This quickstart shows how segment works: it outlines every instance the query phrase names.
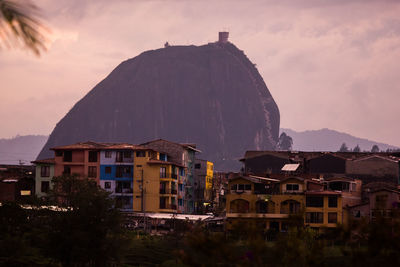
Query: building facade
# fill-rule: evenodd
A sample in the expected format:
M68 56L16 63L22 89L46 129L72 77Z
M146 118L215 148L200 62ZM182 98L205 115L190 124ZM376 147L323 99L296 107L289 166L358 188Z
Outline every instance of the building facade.
M306 226L319 230L323 229L336 227L337 225L346 223L343 212L342 192L329 190L323 181L308 179L304 179L300 177L291 177L281 180L261 177L249 176L239 176L229 180L229 191L226 197L226 215L228 222L228 226L240 220L257 220L260 226L266 230L271 229L278 231L287 231L290 215L302 215Z
M49 191L53 189L53 185L52 180L54 176L54 172L55 162L53 158L52 159L48 159L33 161L35 165L35 192L37 197L41 198L46 197Z

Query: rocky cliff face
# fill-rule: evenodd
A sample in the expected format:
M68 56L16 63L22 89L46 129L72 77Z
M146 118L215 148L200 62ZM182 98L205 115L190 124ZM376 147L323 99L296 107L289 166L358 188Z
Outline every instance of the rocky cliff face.
M158 138L184 143L196 143L198 148L204 152L198 157L214 161L216 170L236 170L241 166L238 161L244 154L245 150L254 149L274 149L278 138L280 117L278 108L259 73L243 52L230 43L217 43L200 46L171 46L161 49L145 52L136 57L123 62L76 104L56 126L38 157L39 159L54 156L48 148L87 140L103 142L128 142L136 144Z

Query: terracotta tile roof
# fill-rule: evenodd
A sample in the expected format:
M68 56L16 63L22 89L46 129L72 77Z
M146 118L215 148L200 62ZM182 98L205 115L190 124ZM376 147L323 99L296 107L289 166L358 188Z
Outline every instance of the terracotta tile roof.
M71 150L84 149L105 150L115 150L119 149L138 150L149 150L149 149L139 145L137 145L126 143L116 143L96 142L89 141L85 142L81 142L74 144L62 146L54 147L50 149L53 150Z

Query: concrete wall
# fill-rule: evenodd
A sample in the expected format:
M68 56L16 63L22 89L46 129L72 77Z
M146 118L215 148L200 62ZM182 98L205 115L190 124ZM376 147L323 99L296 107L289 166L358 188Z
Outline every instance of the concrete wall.
M41 187L42 180L43 181L48 181L49 183L49 189L51 189L53 188L52 179L54 176L54 164L36 164L35 183L35 192L38 198L48 195L46 193L42 192ZM44 166L49 166L50 170L50 174L49 177L42 177L41 174L41 168Z

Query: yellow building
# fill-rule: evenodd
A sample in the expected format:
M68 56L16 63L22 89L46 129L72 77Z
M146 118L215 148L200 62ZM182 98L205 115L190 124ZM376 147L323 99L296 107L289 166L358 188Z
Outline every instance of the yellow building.
M179 213L184 213L184 186L185 168L167 160L167 155L150 149L145 149L135 152L134 159L135 166L134 171L133 210L137 212L156 212Z
M266 229L272 229L283 231L287 229L287 222L290 214L304 214L304 221L305 225L315 228L330 227L336 227L337 223L342 223L342 213L341 192L325 191L322 183L297 177L291 177L280 181L268 178L239 176L229 181L229 191L226 197L226 214L228 221L228 226L238 220L244 220L255 219Z

